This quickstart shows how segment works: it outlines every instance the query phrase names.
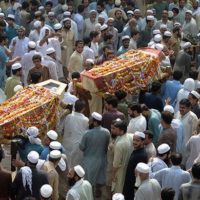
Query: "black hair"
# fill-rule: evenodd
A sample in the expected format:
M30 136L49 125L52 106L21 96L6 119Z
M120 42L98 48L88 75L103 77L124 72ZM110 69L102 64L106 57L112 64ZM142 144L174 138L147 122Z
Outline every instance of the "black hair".
M138 30L135 30L131 31L131 37L132 37L140 33Z
M160 90L161 86L161 83L158 81L153 81L151 86L151 90L152 92L156 92Z
M22 68L17 69L13 70L12 69L12 73L13 75L17 74L17 72L22 70Z
M177 166L181 164L182 160L182 154L175 152L173 153L172 153L170 157L172 164Z
M104 41L106 42L108 40L113 38L113 34L108 33L108 35L107 33L104 37Z
M137 111L138 113L142 113L141 105L136 103L132 103L128 105L128 109L129 108L133 111Z
M112 124L114 127L119 128L119 129L124 131L125 134L127 131L127 123L126 122L122 120L117 119L113 121Z
M31 82L34 84L38 83L42 75L42 73L40 72L35 72L31 73Z
M0 43L1 43L5 40L7 39L7 35L4 33L0 33Z
M127 96L127 92L121 89L116 91L115 90L115 95L119 101L123 99Z
M152 131L148 130L145 130L144 133L146 135L148 135L148 138L153 139L153 135Z
M77 100L75 103L74 108L76 112L80 112L84 109L85 105L85 102L82 100Z
M97 6L102 6L100 7L104 8L104 4L102 0L100 0L97 2Z
M53 7L53 3L51 1L47 1L45 4L45 6L49 5L49 6Z
M143 104L141 104L142 113L144 111L149 111L149 109L147 105Z
M32 61L33 61L37 59L39 59L41 61L42 60L41 55L37 54L32 57Z
M78 13L82 13L84 11L85 7L82 3L81 5L79 5L77 9Z
M91 40L96 37L100 34L98 31L91 31L90 34L90 38Z
M195 80L199 79L198 78L198 76L199 72L196 70L194 71L190 71L189 74L189 78L191 78Z
M76 47L80 44L84 44L85 43L81 40L77 40L75 43L75 47Z
M79 79L80 77L80 73L78 72L74 72L71 74L71 78L74 79Z
M171 124L171 123L173 119L173 114L167 111L163 111L161 114L161 118L165 123L170 124Z
M187 107L187 108L191 107L191 104L189 100L185 98L183 99L179 102L179 105L183 105Z
M29 3L26 1L25 0L22 4L22 9L24 10L28 8L29 8Z
M161 195L162 200L173 200L175 195L175 190L172 188L164 188L163 190L162 188Z
M183 73L180 71L174 71L173 74L173 79L179 81L182 77Z
M89 45L91 41L92 40L88 37L85 37L83 40L85 45Z
M6 25L5 21L0 21L0 27L6 27Z
M117 108L118 104L118 101L117 97L113 96L110 96L106 98L105 101L107 104L112 105L113 108Z
M200 163L199 162L194 164L193 163L192 170L192 176L197 179L200 179Z

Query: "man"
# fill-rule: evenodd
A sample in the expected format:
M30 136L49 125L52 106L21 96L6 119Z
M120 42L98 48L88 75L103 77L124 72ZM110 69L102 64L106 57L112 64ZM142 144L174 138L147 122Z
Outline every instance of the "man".
M113 17L114 19L113 26L118 30L119 36L122 34L123 29L125 25L125 22L122 15L122 11L120 10L116 10Z
M176 150L176 138L177 140L176 130L172 128L171 123L173 119L173 114L171 114L171 113L167 111L163 111L161 114L161 120L162 130L159 137L158 141L158 145L160 145L164 143L168 144L169 145L172 152L175 152Z
M84 45L83 41L79 40L77 40L75 44L75 50L71 56L69 60L69 62L67 68L69 72L69 77L71 74L71 73L75 72L79 72L79 73L83 71L84 70L83 65L83 58L82 54L84 46Z
M111 128L111 125L112 121L118 118L123 119L121 120L125 119L125 118L124 114L120 112L117 110L118 102L117 98L113 96L110 96L105 99L105 110L107 110L103 113L102 118L102 125L103 127L108 129L110 132Z
M128 22L126 26L124 28L122 34L122 36L127 35L130 37L131 37L131 32L136 31L134 30L138 30L138 26L137 22L135 18L131 18Z
M64 130L63 142L62 143L65 149L66 149L66 153L68 160L69 167L72 167L76 165L81 163L82 159L82 153L79 148L79 143L81 142L83 135L88 128L88 124L89 120L86 116L82 114L84 110L85 104L83 101L79 100L75 101L74 110L71 114L67 115L65 119Z
M97 58L99 57L99 48L100 34L98 31L92 31L90 34L91 43L91 47L90 47L93 51L96 59Z
M64 18L63 23L63 28L62 33L63 43L61 44L62 52L62 61L64 66L67 67L68 65L69 60L71 55L72 55L75 42L75 34L71 29L71 19L69 18Z
M38 170L36 169L36 165L38 161L39 157L39 155L37 152L33 151L31 151L27 156L27 166L22 167L18 172L12 184L11 193L12 191L12 199L16 199L18 200L26 198L24 197L29 197L31 196L37 198L35 199L40 199L40 189L44 184L48 184L48 178L46 173L40 170Z
M134 190L134 189L136 178L135 174L134 176L134 171L138 163L141 162L147 163L147 159L148 157L146 152L144 148L145 133L136 131L133 136L133 145L134 149L130 157L127 168L126 173L124 185L123 192L124 195L126 200L133 200L135 195Z
M111 126L112 134L116 139L114 143L113 153L114 153L113 157L112 168L112 192L115 193L122 193L126 172L127 167L129 159L133 149L132 142L132 135L128 134L127 131L127 123L119 119L116 120L114 120Z
M185 14L185 19L182 29L184 38L185 37L187 37L189 35L196 36L198 32L196 21L192 16L192 12L191 10L187 10Z
M122 46L118 49L117 54L117 56L121 56L119 55L126 53L129 49L128 50L129 46L130 38L128 35L126 35L122 37Z
M38 54L40 53L36 51L36 43L33 41L29 41L28 46L28 52L24 54L21 61L22 69L22 73L23 73L22 77L23 83L25 86L28 85L27 80L28 75L29 71L33 68L34 65L32 59L34 55Z
M157 150L158 154L157 152L157 157L151 158L149 161L148 165L150 166L152 174L153 173L154 173L162 169L167 168L168 168L168 165L167 164L169 163L170 151L171 153L169 145L164 143L159 146L158 146Z
M20 26L17 30L17 32L18 36L14 37L11 41L9 48L12 52L12 58L16 58L14 57L19 56L21 57L26 53L28 52L28 42L30 41L28 37L26 37L25 32L26 31L24 27Z
M182 99L179 104L179 111L176 115L176 118L181 120L183 124L184 128L185 136L184 135L183 148L183 155L184 155L183 159L183 163L185 163L186 160L185 160L187 156L185 146L189 139L192 135L196 129L198 121L198 119L196 115L191 111L191 104L189 100L187 99Z
M89 37L85 37L84 40L84 46L82 54L83 58L83 64L85 68L86 60L89 59L95 60L95 58L94 52L90 47L91 41Z
M4 157L4 152L1 146L0 147L0 177L1 181L0 185L1 191L0 195L0 199L5 199L5 200L9 199L9 198L11 194L11 190L12 180L11 173L9 171L5 170L3 166L2 165L2 160Z
M105 185L106 181L106 169L107 161L106 163L108 144L109 146L110 135L109 131L101 126L102 120L102 115L96 112L91 113L90 126L90 130L87 131L83 136L81 141L80 146L81 151L83 151L83 169L84 167L86 173L85 175L85 179L89 181L94 188L96 188L96 196L98 192L100 192L100 188ZM98 195L101 196L100 194Z
M40 33L40 32L42 25L41 21L37 20L33 23L34 29L32 30L31 31L29 35L30 42L31 41L37 42L40 38L39 39Z
M191 110L198 118L199 120L200 116L200 109L199 105L198 101L199 103L200 94L196 91L192 90L194 91L191 91L188 97L189 100L191 104Z
M129 115L131 118L128 125L127 130L128 133L135 133L137 131L144 132L146 130L147 124L145 117L142 115L142 111L141 106L140 104L130 104L128 107L128 111Z
M52 199L53 199L57 200L59 197L59 191L58 193L59 187L59 176L56 170L57 169L55 169L59 162L61 158L61 152L58 150L52 150L49 155L49 160L44 163L43 167L44 171L48 174L49 183L53 189Z
M31 81L31 74L33 74L35 72L39 72L41 73L41 77L40 82L42 82L51 78L50 77L49 69L45 66L41 64L42 58L39 54L37 54L33 56L32 59L33 63L35 66L31 69L29 71L27 79L27 83L29 84L33 83Z
M53 130L49 130L44 137L44 145L45 145L43 150L40 155L40 159L45 160L46 160L49 153L49 146L52 141L56 141L58 137L58 134Z
M173 80L168 80L164 83L163 88L163 102L168 99L170 99L170 103L174 108L175 106L175 102L178 91L184 86L180 83L180 80L182 76L182 72L180 71L174 71L173 74Z
M70 169L67 176L69 184L70 187L71 185L71 189L68 191L66 196L66 200L93 200L93 193L91 184L86 180L84 180L85 171L84 170L80 165L77 165Z
M161 199L164 200L174 199L175 195L175 190L171 188L164 188L163 190L162 188L161 195Z
M190 42L186 42L183 46L182 48L184 48L178 52L175 62L174 67L174 72L175 70L177 71L181 71L183 74L181 81L181 82L185 81L185 79L189 77L189 73L191 70L191 48L192 46Z
M144 142L145 146L145 150L146 150L148 157L148 161L151 157L155 157L156 155L156 149L152 141L153 141L153 133L151 131L147 130L144 131L145 136L145 140Z
M195 163L192 167L192 176L193 178L191 182L187 183L181 185L179 194L179 198L177 199L182 200L198 199L200 195L200 182L199 184L200 180L200 163Z
M45 55L44 59L42 63L49 69L49 71L51 79L56 80L58 80L57 67L58 67L55 62L56 55L55 52L56 52L54 48L51 47L47 49L46 52L46 57Z
M137 44L140 37L140 32L137 30L133 31L132 30L131 37L129 45L129 49L137 49Z
M136 176L136 181L135 186L138 187L138 190L136 191L134 200L142 200L140 199L147 200L156 200L160 199L161 192L161 188L157 180L149 178L150 169L148 165L144 163L140 162L141 163L138 163L135 170Z
M47 184L44 184L40 189L40 200L51 200L52 199L53 187L52 189L51 185Z
M13 73L12 77L9 77L6 82L5 86L5 90L4 90L8 100L10 98L13 96L14 96L15 92L14 90L15 86L19 85L23 85L22 84L20 80L21 74L22 76L22 67L20 63L16 63L12 65L12 75Z
M179 193L179 189L182 184L187 183L190 181L190 173L186 171L182 170L180 166L182 161L182 155L178 153L172 153L171 157L170 157L172 164L173 165L169 168L165 168L155 173L153 177L159 182L162 188L168 188L170 187L174 189L175 191L175 196L174 200L178 200Z
M157 145L158 138L160 133L160 129L159 125L160 125L161 116L160 112L154 109L149 109L144 103L142 106L141 104L142 112L143 116L145 116L147 120L148 127L147 129L151 131L153 134L153 141L154 145Z

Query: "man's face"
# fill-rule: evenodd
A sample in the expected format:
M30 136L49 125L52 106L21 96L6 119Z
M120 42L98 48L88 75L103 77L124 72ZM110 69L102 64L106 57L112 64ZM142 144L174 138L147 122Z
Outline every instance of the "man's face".
M101 13L103 10L103 8L99 5L98 4L96 8L98 13Z
M64 24L65 28L69 30L71 27L71 21L69 20L65 21Z
M144 143L144 141L142 141L142 139L140 137L133 135L133 145L134 149L139 149L143 147Z
M107 23L107 24L109 27L113 27L113 21L112 20L108 20Z
M126 49L130 46L129 45L130 40L123 40L123 42L122 42L125 49Z
M89 1L87 0L83 0L83 4L85 8L88 7L89 3Z
M198 8L198 4L200 4L196 1L194 1L193 4L193 9L197 10L196 9Z
M192 17L191 14L187 13L185 15L185 19L186 21L190 21Z
M134 112L135 111L132 111L129 107L128 109L128 113L131 118L134 118L135 117Z
M140 19L139 18L141 15L142 14L138 11L137 11L135 13L134 11L134 16L136 19Z
M7 19L7 22L11 27L14 23L15 22L11 19Z
M48 12L50 12L52 8L50 5L46 5L45 10Z
M90 12L90 18L91 20L95 20L97 16L96 12L92 12L91 14Z
M184 105L180 104L179 105L179 110L181 115L183 116L189 112L190 110L190 106L189 108Z
M168 13L165 9L162 13L162 19L168 19Z
M19 29L17 32L19 37L24 37L25 35L25 31L23 29Z
M73 168L71 168L68 173L67 175L68 181L69 186L72 187L76 182L75 176L75 172Z
M180 0L179 3L179 7L182 8L185 6L185 0Z
M76 50L78 53L82 53L83 52L84 44L83 43L79 43L76 48Z
M39 59L34 59L33 62L36 67L41 66L41 60Z
M192 95L190 95L189 94L188 99L190 102L192 106L196 105L198 101L198 100L192 97Z
M116 19L121 19L122 17L122 12L120 11L116 11L115 15L116 17Z
M49 146L49 145L51 141L47 135L44 137L44 138L43 142L45 146Z

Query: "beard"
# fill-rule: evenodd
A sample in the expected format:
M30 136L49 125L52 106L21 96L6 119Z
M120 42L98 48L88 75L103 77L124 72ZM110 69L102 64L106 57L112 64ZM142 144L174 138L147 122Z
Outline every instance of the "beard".
M73 178L68 178L68 184L71 188L76 182L77 181Z
M141 184L141 180L139 176L136 176L135 187L139 187Z
M92 123L90 124L89 125L89 129L93 129L94 128L94 124Z

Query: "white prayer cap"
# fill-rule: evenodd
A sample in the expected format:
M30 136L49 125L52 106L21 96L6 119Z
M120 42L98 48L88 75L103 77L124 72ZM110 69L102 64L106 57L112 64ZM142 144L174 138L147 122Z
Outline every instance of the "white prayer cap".
M153 35L160 34L161 34L160 30L159 29L155 29L154 31L153 29Z
M41 21L37 20L38 21L35 21L33 25L34 25L35 28L37 28L41 27L42 23L41 25Z
M68 7L68 6L69 5L66 4L62 5L62 9L63 11L67 11Z
M14 63L12 66L12 70L16 70L22 68L21 64L19 63Z
M111 18L108 18L107 22L110 21L114 21L114 18L110 17Z
M157 150L159 154L163 154L169 151L170 149L169 145L165 143L164 143L160 145L159 145L157 149Z
M52 150L49 155L50 158L56 159L61 158L62 155L60 151L58 150Z
M51 186L52 185L46 184L44 185L40 188L40 193L43 198L50 198L53 192L53 190Z
M25 31L26 30L24 26L20 26L16 29L19 30L24 30Z
M55 13L51 11L51 12L48 13L48 16L55 16Z
M99 13L98 18L103 18L105 21L105 16L101 14L100 15Z
M146 12L149 14L152 14L153 16L153 10L148 9Z
M71 21L71 19L67 17L68 18L64 18L63 21L63 22L67 21Z
M5 17L4 13L0 13L0 17Z
M62 14L65 16L71 16L71 12L70 11L66 11Z
M52 47L48 48L46 51L47 56L48 55L55 52L55 49Z
M164 36L168 37L172 37L172 33L169 31L165 31L164 34Z
M179 22L175 22L174 24L174 28L176 26L180 26L181 28L181 24Z
M49 145L50 148L54 150L60 150L62 147L61 143L57 141L52 141Z
M122 37L122 41L125 40L130 40L130 37L127 35L126 35Z
M38 10L44 10L45 9L44 6L39 6Z
M52 140L57 140L58 136L58 134L53 130L51 130L47 132L47 136Z
M103 31L107 29L108 27L108 25L107 24L103 24L100 28L101 31Z
M130 10L126 12L128 13L126 14L130 14L134 15L134 12L131 10Z
M155 44L155 49L162 51L164 49L164 45L159 43L157 44Z
M183 86L184 88L185 89L189 91L191 91L195 89L195 81L191 78L187 78L184 82Z
M90 9L89 14L93 13L97 13L97 11L95 10L91 10Z
M174 14L173 11L168 11L168 17L171 18L175 15Z
M137 164L136 169L137 171L141 173L145 173L145 174L150 172L150 167L146 164L141 162Z
M93 64L94 66L94 60L92 59L86 59L86 62L89 63Z
M141 10L140 9L136 9L135 8L134 13L137 12L141 12Z
M28 43L28 47L32 49L36 48L36 43L33 41L29 41Z
M6 17L14 20L15 18L16 17L12 14L8 14L8 17Z
M31 127L29 127L26 132L28 132L26 133L30 136L37 137L39 135L39 131L37 127L33 126Z
M154 16L150 15L148 15L146 19L150 21L154 21L155 20Z
M194 91L191 91L192 96L193 94L198 100L200 98L200 94L197 92L193 90Z
M185 12L189 14L192 15L192 11L191 10L188 10Z
M80 178L84 177L85 173L84 169L79 165L76 165L74 168L74 170L76 173Z
M125 200L124 195L120 193L116 193L112 196L112 200Z
M39 155L38 152L34 151L30 151L27 156L28 161L29 161L34 164L36 164L37 163L39 159Z
M154 45L155 44L154 41L151 41L148 43L148 47L150 47Z
M120 6L121 4L121 0L115 0L115 4L116 6Z
M160 27L160 29L167 29L167 25L165 24L161 24Z
M190 48L192 45L190 42L185 42L183 46L181 47L184 49Z
M163 110L166 111L170 112L170 113L174 114L174 108L170 105L166 105Z
M62 25L60 23L56 23L54 26L54 30L58 30L62 28Z
M155 42L161 42L162 38L161 34L156 34L153 39Z
M15 2L13 6L13 10L17 10L17 9L22 7L22 5L20 4L21 3Z
M91 115L93 118L99 121L102 121L102 115L96 112L93 112Z
M135 136L145 139L145 134L143 132L137 131L134 133L134 137Z
M95 30L97 30L101 28L101 24L100 23L96 23L95 26Z
M39 11L37 11L33 14L36 16L38 16L42 14L42 12L38 10Z
M14 87L14 91L15 93L21 90L22 88L23 90L23 86L19 85L17 85Z

